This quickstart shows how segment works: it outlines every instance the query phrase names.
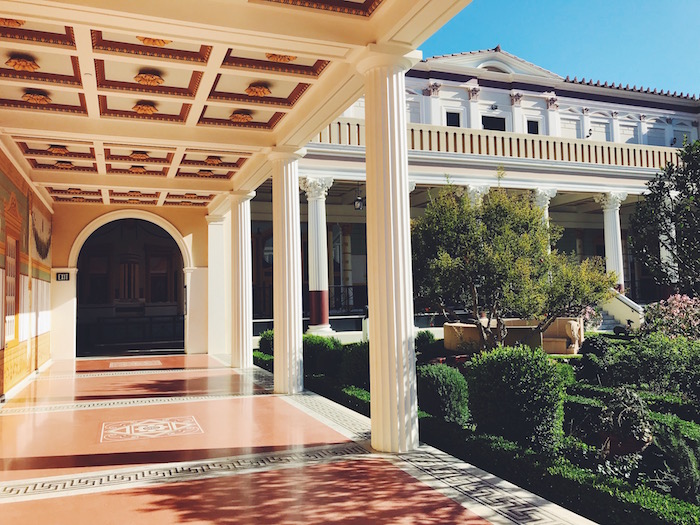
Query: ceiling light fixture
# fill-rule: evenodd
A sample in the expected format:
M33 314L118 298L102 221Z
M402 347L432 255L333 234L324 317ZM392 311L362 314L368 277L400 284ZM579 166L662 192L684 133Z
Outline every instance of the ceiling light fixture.
M68 161L56 161L54 164L55 167L61 169L70 169L74 167L72 162Z
M205 169L204 169L197 171L198 175L205 177L210 177L214 175L213 171L211 170Z
M146 101L139 101L134 105L132 109L138 114L143 115L152 115L158 112L158 111L154 103Z
M13 28L17 28L23 26L26 22L25 20L6 18L0 18L0 26Z
M163 84L164 80L161 75L155 72L151 71L140 71L139 74L134 77L134 80L138 83L142 85L151 86L158 86Z
M295 56L270 53L266 53L267 59L273 62L282 63L288 63L293 61L298 58Z
M357 190L357 194L353 204L354 204L354 209L357 211L362 211L365 207L365 198L361 197L360 190L360 184L358 181Z
M63 156L68 154L69 152L66 146L58 145L50 145L48 149L47 150L48 152L54 155L58 155Z
M40 90L26 90L23 96L22 95L22 100L29 103L39 105L47 105L51 103L51 99L46 91Z
M128 157L133 160L137 160L141 161L151 159L146 151L132 151L132 152Z
M208 165L215 166L221 165L223 162L220 156L208 156L205 160L204 162Z
M33 72L41 68L40 67L32 56L26 55L12 54L5 64L16 71Z
M135 37L145 45L151 46L162 47L173 42L169 40L157 38L141 36Z
M252 121L253 117L250 111L242 110L236 110L230 115L229 120L235 123L248 123Z
M129 167L128 171L131 173L135 173L140 174L146 173L147 169L143 166L138 165L134 165Z
M256 82L249 85L244 91L251 97L258 97L258 98L267 96L271 94L270 88L268 84L263 82Z

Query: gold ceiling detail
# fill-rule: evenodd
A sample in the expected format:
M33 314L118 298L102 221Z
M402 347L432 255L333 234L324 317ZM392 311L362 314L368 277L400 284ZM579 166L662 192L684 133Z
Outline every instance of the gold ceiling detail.
M56 161L54 164L55 167L62 169L70 169L74 167L72 162L68 161Z
M263 82L257 82L249 85L244 91L251 97L264 97L270 95L271 91L268 84Z
M273 62L282 63L288 63L293 61L297 59L298 57L290 55L286 55L270 53L266 53L267 59Z
M157 113L158 111L154 103L150 102L143 101L139 101L138 103L134 105L132 109L138 114L145 115L151 115Z
M23 96L22 95L22 100L29 103L40 105L47 105L51 103L51 98L49 97L47 92L38 90L27 90Z
M142 195L143 194L139 191L137 191L131 190L127 192L127 195L130 197L137 197Z
M147 171L145 167L144 166L140 166L134 165L135 166L131 166L128 170L129 172L134 173L141 174L146 172Z
M83 191L81 189L77 188L69 188L67 191L68 193L73 194L79 194Z
M201 169L203 170L199 170L198 173L201 176L208 177L213 176L213 171L211 170L205 169Z
M186 193L182 196L186 198L193 199L197 197L198 196L194 193Z
M142 85L153 86L158 86L164 84L164 79L159 75L155 73L149 72L141 72L133 78L138 83Z
M133 151L128 157L133 160L137 160L141 161L145 160L150 159L150 158L147 152L143 151Z
M141 202L140 200L136 199L129 199L128 198L127 203L132 204L140 204Z
M217 156L208 156L205 160L206 165L216 166L220 165L223 162L221 158Z
M23 26L26 22L27 21L17 19L5 18L0 18L0 26L8 27L13 28L17 28Z
M59 155L63 156L68 154L69 152L66 146L58 145L50 145L50 146L47 151L55 155Z
M247 111L243 110L236 110L231 114L229 118L231 122L238 123L247 123L252 121L253 117L251 113Z
M141 41L144 45L162 47L173 42L170 40L140 36L135 37Z
M40 67L32 57L19 55L13 55L4 63L16 71L33 72L39 69Z

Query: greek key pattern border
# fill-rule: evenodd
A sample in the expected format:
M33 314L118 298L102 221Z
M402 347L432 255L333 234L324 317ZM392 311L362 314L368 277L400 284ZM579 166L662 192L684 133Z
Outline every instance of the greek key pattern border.
M97 372L82 372L78 371L71 373L48 375L41 375L36 377L35 380L42 381L48 381L56 379L75 379L124 376L145 375L182 373L189 372L204 372L212 370L227 370L228 367L200 368L180 368L158 369L126 370L103 371Z
M422 445L419 449L397 456L394 461L398 467L403 463L409 467L407 471L416 477L422 478L439 491L478 512L471 502L498 514L501 520L493 516L488 519L493 522L535 525L560 525L564 524L587 525L595 525L593 522L484 471L429 446Z
M370 432L371 428L369 419L328 399L309 391L298 394L281 398L315 416L319 416L325 423L330 423L330 426L335 427L348 437L356 441L366 441L370 440Z
M253 394L222 394L220 395L180 396L176 397L163 397L120 399L108 401L99 401L27 406L19 407L8 407L0 408L0 417L4 416L43 413L61 412L65 411L138 406L169 404L174 404L183 402L230 399L249 396Z
M94 492L140 487L148 485L196 480L284 468L317 464L369 455L363 447L355 443L347 443L294 451L248 455L164 465L156 465L145 468L119 470L115 471L6 482L0 483L0 503L5 503Z

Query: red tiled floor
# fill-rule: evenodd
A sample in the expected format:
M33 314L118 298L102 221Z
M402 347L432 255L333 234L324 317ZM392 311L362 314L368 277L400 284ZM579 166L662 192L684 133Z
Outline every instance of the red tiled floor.
M272 396L258 396L241 398L167 404L0 416L0 480L50 476L80 471L84 468L114 468L138 464L193 460L242 454L265 450L348 442L347 438L290 405L280 398ZM202 434L181 435L119 442L100 442L102 423L176 417L193 415L203 430Z
M37 404L99 401L151 397L175 397L180 396L252 394L263 390L252 383L252 379L242 376L230 368L207 370L183 370L182 372L152 373L140 375L118 375L98 377L81 377L80 373L72 377L56 377L48 379L43 377L33 382L7 403L7 407L14 407ZM122 370L111 370L117 372Z
M192 368L209 368L224 367L225 365L219 361L205 354L194 354L190 355L164 355L142 356L132 356L97 359L91 359L77 360L75 364L75 370L79 372L111 371L122 370ZM161 364L154 364L158 361Z
M382 459L375 458L230 476L222 478L165 484L128 490L6 504L2 506L2 517L9 523L23 523L27 516L34 515L36 523L45 522L54 525L80 525L86 523L147 523L151 525L186 523L191 525L218 524L238 525L269 524L281 525L314 524L374 525L443 524L489 525L486 521Z

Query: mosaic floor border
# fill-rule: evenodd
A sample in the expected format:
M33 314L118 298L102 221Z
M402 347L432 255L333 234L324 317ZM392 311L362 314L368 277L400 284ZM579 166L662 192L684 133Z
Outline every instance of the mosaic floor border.
M141 375L168 374L190 372L206 372L212 370L232 370L226 367L219 367L217 368L179 368L157 369L127 370L102 371L98 372L83 372L77 371L73 373L57 374L53 375L37 376L34 380L43 381L48 381L58 379L81 379L88 378L111 377Z
M148 485L196 480L268 470L310 465L339 460L345 460L369 455L368 451L356 442L282 452L257 454L179 463L158 465L104 472L6 482L0 483L0 503L5 503L113 490L140 487Z

